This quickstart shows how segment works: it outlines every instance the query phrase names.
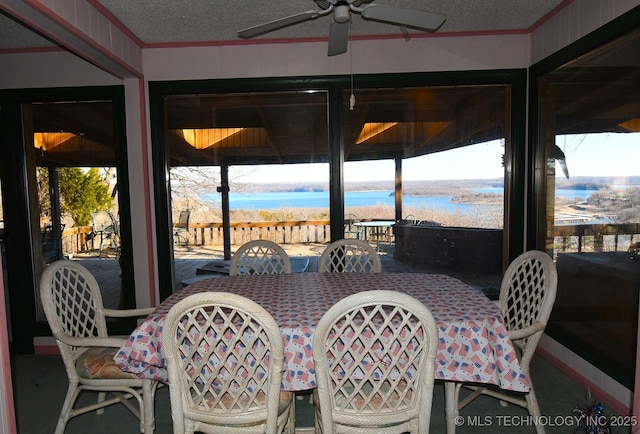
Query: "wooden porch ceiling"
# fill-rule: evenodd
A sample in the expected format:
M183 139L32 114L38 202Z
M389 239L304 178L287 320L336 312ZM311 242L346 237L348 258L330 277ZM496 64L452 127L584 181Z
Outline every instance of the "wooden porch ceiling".
M174 165L200 165L239 164L326 162L329 156L326 95L310 98L289 93L289 99L283 99L283 94L252 95L252 104L237 100L237 96L191 97L192 105L186 106L183 98L174 107L170 98L167 104L168 129L174 133L166 135ZM503 126L505 118L506 94L504 86L461 86L438 90L434 89L390 89L356 92L356 104L353 111L346 109L343 116L345 155L346 160L361 160L411 157L454 148L476 142L503 137ZM247 130L198 150L184 139L179 132L186 128L243 128ZM381 124L392 125L363 137L363 131ZM348 106L349 95L345 95L345 106Z
M96 101L94 102L68 102L31 104L31 112L33 117L34 133L71 133L63 140L52 140L41 142L36 138L34 144L38 150L36 154L39 164L47 163L62 167L69 166L91 167L100 166L115 166L115 139L112 102Z

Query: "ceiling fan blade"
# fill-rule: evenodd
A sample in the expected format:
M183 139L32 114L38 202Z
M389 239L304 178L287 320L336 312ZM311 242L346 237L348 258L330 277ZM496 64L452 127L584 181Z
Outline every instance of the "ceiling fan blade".
M384 4L371 4L363 9L361 13L362 17L366 19L386 22L392 24L410 27L428 31L435 31L445 22L446 16L439 14L402 8Z
M316 18L322 14L322 11L311 10L300 13L279 19L258 25L238 31L238 36L244 39L248 39L286 27Z
M347 51L348 43L349 28L350 22L339 23L335 22L331 22L330 29L329 37L328 56L332 56L342 54Z

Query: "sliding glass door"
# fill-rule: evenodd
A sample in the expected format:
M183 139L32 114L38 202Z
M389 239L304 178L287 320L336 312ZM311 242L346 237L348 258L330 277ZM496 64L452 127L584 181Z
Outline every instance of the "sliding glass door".
M19 352L30 352L33 348L33 336L42 336L50 333L41 308L38 292L40 276L49 263L58 260L80 261L96 278L102 291L104 306L112 308L135 307L129 214L126 148L124 121L124 93L120 87L56 90L6 91L2 93L2 125L20 125L21 129L12 127L4 137L4 160L2 164L3 209L12 211L4 214L2 233L7 263L5 285L8 294L12 325L13 348Z

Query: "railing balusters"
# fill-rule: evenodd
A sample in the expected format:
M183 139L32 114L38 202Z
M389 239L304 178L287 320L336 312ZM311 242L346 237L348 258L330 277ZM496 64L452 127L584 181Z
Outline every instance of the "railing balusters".
M579 252L593 252L626 250L630 244L640 241L640 223L614 225L610 224L554 226L554 253L578 251ZM231 223L231 243L236 246L254 239L271 239L278 243L286 244L316 242L323 243L330 241L330 220L309 221L249 222ZM223 223L191 223L189 227L190 236L189 243L196 245L223 245ZM66 228L62 233L63 250L64 254L81 252L91 248L85 244L87 235L91 233L91 226Z
M555 226L554 237L555 237L554 248L554 253L571 252L575 251L582 252L624 251L628 249L628 245L640 241L640 224L635 223L615 225L609 224Z

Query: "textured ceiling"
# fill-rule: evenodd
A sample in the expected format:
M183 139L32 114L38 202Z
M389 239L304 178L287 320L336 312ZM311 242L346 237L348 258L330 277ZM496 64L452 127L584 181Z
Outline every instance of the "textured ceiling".
M152 0L96 0L145 44L193 43L239 41L236 31L283 17L318 8L313 0ZM443 14L448 18L437 33L517 31L527 30L565 0L376 0L377 3ZM5 16L0 14L0 49L14 49L52 46L49 41ZM256 39L305 38L327 38L331 16L324 16L264 35ZM397 26L371 21L355 16L352 20L351 34L355 36L402 35L402 30Z

